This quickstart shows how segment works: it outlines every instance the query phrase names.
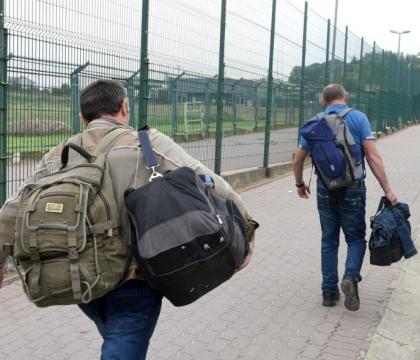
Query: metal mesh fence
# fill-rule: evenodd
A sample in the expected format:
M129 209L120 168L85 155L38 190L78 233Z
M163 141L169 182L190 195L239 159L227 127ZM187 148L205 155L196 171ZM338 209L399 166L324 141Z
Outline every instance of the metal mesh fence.
M306 10L287 0L263 0L257 3L244 0L176 0L135 1L131 0L1 0L0 33L1 65L0 78L1 125L0 202L4 201L33 170L40 158L47 150L81 129L78 116L80 91L89 83L99 78L113 79L121 82L126 88L130 106L130 124L135 127L142 123L142 114L147 114L147 123L171 137L190 153L211 168L223 173L245 168L266 166L290 160L297 142L299 124L321 110L321 90L329 82L343 83L350 95L350 105L367 113L374 131L383 131L386 127L399 126L420 115L420 62L416 57L397 54L382 49L376 44L369 44L346 28L335 29L331 22L310 9Z

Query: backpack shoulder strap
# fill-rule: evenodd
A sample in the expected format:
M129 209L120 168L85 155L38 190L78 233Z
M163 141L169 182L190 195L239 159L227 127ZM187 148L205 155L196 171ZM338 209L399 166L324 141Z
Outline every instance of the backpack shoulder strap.
M342 110L342 111L337 114L338 116L339 117L343 119L347 114L353 110L355 109L348 107L346 107L346 108Z
M71 157L69 152L70 148L76 152L90 162L95 161L97 157L104 153L105 153L105 157L111 149L114 143L121 137L132 132L133 129L126 127L116 126L111 128L109 132L98 142L94 151L92 154L86 151L81 145L81 133L76 135L72 137L66 142L61 154L61 159L62 165L60 169L62 169L66 167Z

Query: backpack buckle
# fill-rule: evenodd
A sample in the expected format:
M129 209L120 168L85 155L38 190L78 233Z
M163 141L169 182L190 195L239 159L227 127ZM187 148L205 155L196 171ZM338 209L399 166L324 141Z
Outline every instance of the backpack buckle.
M79 260L79 256L76 247L70 247L69 249L68 256L69 262L77 262Z
M40 255L37 247L30 247L29 249L30 253L30 257L31 261L38 262L40 261Z

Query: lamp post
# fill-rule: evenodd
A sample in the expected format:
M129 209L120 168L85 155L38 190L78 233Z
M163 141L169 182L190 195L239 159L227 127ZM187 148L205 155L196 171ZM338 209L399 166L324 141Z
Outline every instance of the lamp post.
M391 30L390 31L391 33L399 35L398 36L398 45L397 58L397 62L396 81L396 90L398 93L399 89L399 61L400 51L401 39L401 35L410 33L410 30L401 31Z

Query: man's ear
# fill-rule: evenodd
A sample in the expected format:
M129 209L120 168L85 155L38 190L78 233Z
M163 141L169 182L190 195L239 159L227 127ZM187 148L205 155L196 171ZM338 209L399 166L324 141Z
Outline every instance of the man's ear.
M86 127L87 127L89 123L84 117L80 111L78 114L78 115L81 123Z
M128 100L129 99L125 98L124 99L121 104L120 110L121 114L123 117L127 117L129 113Z

